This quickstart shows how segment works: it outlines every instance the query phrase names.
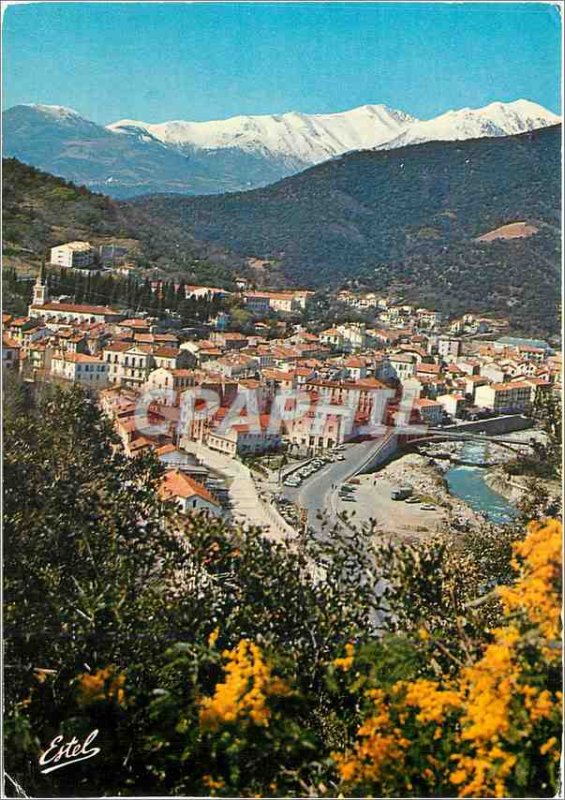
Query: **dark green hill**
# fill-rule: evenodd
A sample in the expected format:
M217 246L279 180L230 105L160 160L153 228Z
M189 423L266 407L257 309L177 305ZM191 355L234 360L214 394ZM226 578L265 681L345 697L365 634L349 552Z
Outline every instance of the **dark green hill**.
M37 266L50 247L66 241L83 240L98 244L109 241L121 241L126 245L141 267L157 267L169 273L182 275L187 278L225 281L230 275L221 264L222 256L219 252L215 254L216 266L206 261L207 253L214 255L213 249L200 247L189 233L161 221L155 221L141 208L126 205L21 163L15 159L3 159L3 247L4 263L18 267Z
M321 287L359 278L382 285L399 280L428 300L456 311L467 305L483 311L495 311L515 319L518 311L535 325L555 327L559 280L559 243L561 160L561 127L557 126L518 136L457 142L435 142L389 151L361 151L330 161L263 189L212 197L188 198L157 196L134 200L131 204L151 215L177 225L197 239L222 245L245 257L270 258L276 263L276 273L291 281ZM528 239L491 243L476 243L475 237L513 221L534 221L541 231ZM541 285L543 308L536 293Z

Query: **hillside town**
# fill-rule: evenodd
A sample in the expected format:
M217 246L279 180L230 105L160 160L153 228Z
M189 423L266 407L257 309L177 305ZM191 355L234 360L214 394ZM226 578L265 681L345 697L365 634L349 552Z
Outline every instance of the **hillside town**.
M79 2L4 2L2 28L2 730L0 797L27 798L500 798L559 798L563 780L562 258L563 254L563 3L379 2Z
M295 498L285 499L280 492L295 489L327 462L346 461L342 482L362 471L356 461L360 449L344 452L346 443L372 441L375 453L394 429L394 446L431 429L445 429L511 415L527 415L545 394L561 398L561 354L546 342L505 336L505 322L468 313L455 318L373 292L346 290L336 292L335 299L352 317L331 327L296 320L315 294L307 290L269 291L252 289L242 280L233 291L207 286L185 286L186 297L205 299L235 297L252 318L252 332L239 330L226 311L197 327L183 329L174 315L150 316L147 312L78 303L68 296L52 297L44 268L33 285L33 297L26 316L3 315L2 366L19 373L25 381L78 384L88 391L111 421L124 452L131 457L151 450L164 467L163 496L176 498L184 513L200 511L258 525L273 533L293 533L303 510ZM71 242L51 249L51 268L92 269L95 253L87 242ZM151 291L162 292L162 281L154 280ZM323 506L323 492L316 499Z

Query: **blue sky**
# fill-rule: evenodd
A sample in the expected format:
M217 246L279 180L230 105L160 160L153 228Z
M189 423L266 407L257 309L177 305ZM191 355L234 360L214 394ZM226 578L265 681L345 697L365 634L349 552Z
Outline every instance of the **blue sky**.
M33 3L7 7L3 25L4 107L29 102L67 105L101 124L127 117L151 122L172 119L217 119L238 114L280 113L291 110L320 113L343 110L367 103L384 103L426 119L450 108L484 105L495 100L533 99L560 114L561 21L556 8L544 3L460 4L423 3L271 4Z

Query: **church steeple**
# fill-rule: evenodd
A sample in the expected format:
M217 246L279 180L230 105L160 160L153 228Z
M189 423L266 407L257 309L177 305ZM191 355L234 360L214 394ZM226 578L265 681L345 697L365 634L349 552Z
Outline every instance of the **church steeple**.
M48 290L46 282L45 259L42 260L40 271L33 289L33 295L32 306L43 306L48 300Z

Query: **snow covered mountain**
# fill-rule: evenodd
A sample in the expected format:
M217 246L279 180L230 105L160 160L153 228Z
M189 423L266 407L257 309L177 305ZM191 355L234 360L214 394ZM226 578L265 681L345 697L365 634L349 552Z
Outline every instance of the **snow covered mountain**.
M198 149L208 151L235 149L250 153L258 153L286 161L290 164L312 165L352 150L367 149L378 146L401 134L416 120L408 114L380 105L366 105L346 112L309 115L293 111L282 115L238 116L224 120L201 122L175 121L153 124L132 120L122 120L107 126L109 131L153 139L184 152L191 152Z
M431 141L447 141L511 135L522 133L556 124L562 121L560 117L536 103L522 99L509 103L496 102L479 109L466 108L459 110L452 110L430 120L413 122L407 129L398 136L381 145L381 149L389 149Z
M104 127L82 117L78 112L64 107L32 104L15 106L3 112L3 136L4 154L91 188L121 197L160 192L191 194L212 194L243 190L267 185L314 165L356 150L394 148L435 140L453 140L510 135L556 124L561 118L535 103L523 99L510 103L493 103L483 108L449 111L431 120L419 120L404 112L381 105L366 105L339 113L311 115L295 112L278 115L238 116L223 120L202 122L180 121L153 123L124 119Z
M219 121L199 122L173 121L155 124L123 119L106 127L113 132L132 135L142 139L157 141L184 152L228 150L235 149L279 159L293 167L299 165L310 166L349 151L374 148L387 149L434 140L458 140L516 134L558 123L561 118L539 105L526 100L518 100L511 103L494 103L479 109L466 108L447 112L430 120L419 120L402 111L395 110L383 105L366 105L341 113L308 115L295 112L279 115L255 116L239 116Z

